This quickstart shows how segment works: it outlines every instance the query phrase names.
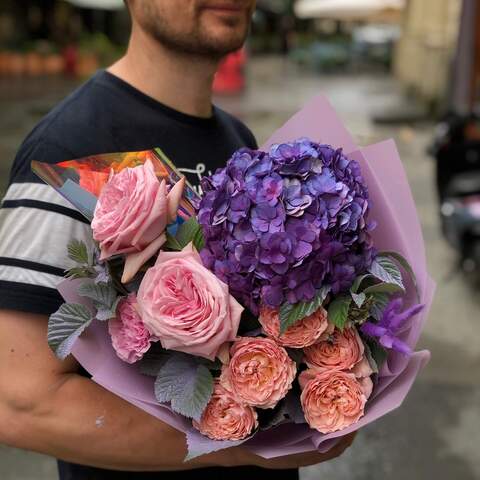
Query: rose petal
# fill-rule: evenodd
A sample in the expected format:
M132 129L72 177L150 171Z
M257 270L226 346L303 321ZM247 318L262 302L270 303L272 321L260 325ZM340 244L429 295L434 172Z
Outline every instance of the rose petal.
M127 283L131 281L139 270L161 247L165 243L166 239L165 233L163 233L143 250L139 252L131 253L126 255L124 268L121 280L122 283Z

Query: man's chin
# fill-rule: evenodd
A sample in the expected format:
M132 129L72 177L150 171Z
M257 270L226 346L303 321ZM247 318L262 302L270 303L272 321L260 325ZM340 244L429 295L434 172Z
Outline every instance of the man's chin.
M232 32L225 32L217 31L215 32L209 32L209 35L199 42L204 46L205 50L210 51L219 55L222 56L240 49L245 42L246 36L243 32L239 34L232 34Z

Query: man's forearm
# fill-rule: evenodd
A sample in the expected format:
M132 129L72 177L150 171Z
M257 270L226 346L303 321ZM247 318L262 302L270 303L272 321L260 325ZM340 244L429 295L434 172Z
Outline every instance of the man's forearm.
M185 436L181 433L101 387L90 380L75 374L68 374L48 397L31 410L0 413L0 421L4 424L0 428L5 442L15 447L32 450L57 457L69 461L103 468L138 471L173 470L185 469L218 464L229 464L229 456L233 457L235 452L226 452L210 455L193 462L183 463L186 452Z

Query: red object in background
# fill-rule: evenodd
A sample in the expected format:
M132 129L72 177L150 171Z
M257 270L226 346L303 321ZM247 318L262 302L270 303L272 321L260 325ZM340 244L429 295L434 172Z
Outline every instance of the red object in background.
M246 54L244 49L239 50L239 51L229 54L220 64L214 79L213 88L214 93L221 94L232 94L241 92L245 87L245 76L244 69L246 61Z
M77 70L78 56L78 51L75 45L69 45L63 50L62 54L64 62L64 72L68 75L74 76Z

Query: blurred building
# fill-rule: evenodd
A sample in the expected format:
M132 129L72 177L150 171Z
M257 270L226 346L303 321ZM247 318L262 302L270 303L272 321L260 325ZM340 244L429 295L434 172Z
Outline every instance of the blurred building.
M394 64L394 70L395 74L405 86L422 99L433 108L437 109L443 107L447 100L450 83L452 64L456 51L459 29L462 0L409 0L404 13L402 37L397 47Z

